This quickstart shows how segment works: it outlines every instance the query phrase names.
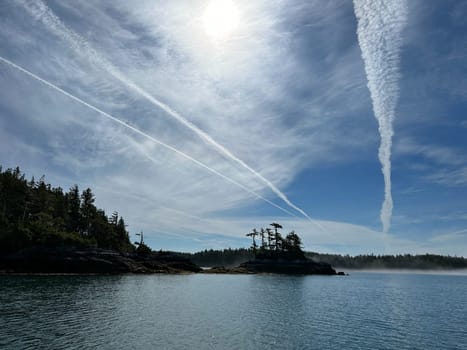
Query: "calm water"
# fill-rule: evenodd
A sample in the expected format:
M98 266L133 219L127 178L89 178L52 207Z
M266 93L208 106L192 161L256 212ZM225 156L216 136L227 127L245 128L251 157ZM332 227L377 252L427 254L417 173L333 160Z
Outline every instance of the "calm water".
M354 273L346 277L309 276L305 277L235 275L133 276L0 276L0 349L7 349L288 349L467 349L467 276L365 273Z

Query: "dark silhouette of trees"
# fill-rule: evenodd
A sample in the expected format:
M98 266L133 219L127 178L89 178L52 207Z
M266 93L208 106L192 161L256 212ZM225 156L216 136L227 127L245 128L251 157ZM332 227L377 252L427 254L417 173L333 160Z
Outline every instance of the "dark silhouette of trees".
M254 228L251 233L246 234L246 236L252 237L252 242L253 240L252 247L253 251L256 252L257 250L257 246L256 242L255 237L259 235L258 231Z
M89 235L92 224L97 212L97 208L93 205L95 200L90 188L88 188L83 191L81 196L80 215L80 230L82 234L86 236Z
M266 249L265 232L264 228L261 228L260 231L261 241L261 245L260 249L264 250L265 249Z
M268 243L267 245L267 249L271 250L273 249L275 245L274 242L274 238L272 230L270 228L266 228L267 238Z
M229 249L217 250L204 250L193 254L185 253L184 255L195 263L200 266L207 267L221 266L230 267L238 266L241 263L245 262L254 258L254 254L251 249L247 249L243 248L235 249L227 248Z
M144 242L144 234L142 230L140 233L136 233L135 235L140 237L140 241L139 242L135 242L133 243L137 246L136 251L139 255L147 255L151 253L152 251L149 246L147 246ZM120 222L119 220L119 225L124 225L123 218Z
M404 254L406 255L361 255L355 256L331 254L323 254L312 252L306 252L305 255L315 261L324 262L340 268L366 269L371 268L376 269L380 268L389 269L467 269L467 258L461 257L436 255L432 254L416 255ZM191 254L185 253L184 255L200 266L210 267L215 266L237 266L241 263L254 259L256 256L251 249L240 248L234 249L229 249L220 250L205 250Z
M246 236L252 237L252 245L251 247L252 251L257 258L278 259L282 258L285 259L298 259L302 260L306 259L303 251L302 250L302 243L300 238L294 231L290 232L284 239L279 231L283 227L277 223L273 223L270 225L274 227L274 232L268 228L261 228L259 232L254 228L251 233L246 234ZM262 240L259 250L254 237L259 235ZM267 235L267 244L265 240L265 232Z
M361 269L467 269L467 259L463 257L435 255L436 254L413 255L409 254L399 255L359 255L355 256L332 254L322 254L310 252L305 255L314 260L328 263L340 268Z
M25 247L38 245L55 246L94 247L114 249L121 251L133 251L135 247L130 243L124 220L115 211L109 220L103 210L96 208L94 195L89 187L80 194L77 184L66 193L60 187L54 188L45 182L43 175L38 182L33 178L29 181L25 180L25 175L21 173L19 168L4 170L0 166L0 252L12 252Z
M287 250L298 254L303 253L302 250L302 242L300 237L293 231L291 231L286 237L284 243L285 245L286 243Z
M80 220L81 222L80 213L80 209L81 205L78 185L74 185L69 191L66 195L67 201L68 216L67 225L67 231L76 232L80 232Z

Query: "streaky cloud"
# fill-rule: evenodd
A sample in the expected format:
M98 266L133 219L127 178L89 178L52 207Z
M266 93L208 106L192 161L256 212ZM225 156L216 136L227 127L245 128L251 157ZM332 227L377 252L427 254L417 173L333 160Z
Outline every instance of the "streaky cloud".
M78 34L66 26L60 18L41 0L24 3L25 7L35 18L39 19L57 35L69 43L74 50L86 56L94 63L98 65L119 81L148 100L153 104L164 111L170 116L188 128L226 157L240 165L262 181L266 186L289 206L311 221L313 221L309 215L302 209L290 201L288 197L269 180L232 153L229 149L215 141L209 134L199 128L172 108L166 104L157 99L126 76L111 63L101 55L83 38Z
M254 191L250 189L233 179L225 175L174 147L155 138L114 116L77 97L52 83L42 78L28 70L1 56L0 57L0 61L14 68L54 90L83 105L96 112L100 115L122 126L147 139L165 148L190 161L231 183L269 204L290 215L296 217L296 215L284 208L271 201ZM149 158L150 160L154 161L153 159Z
M391 190L391 158L392 138L394 134L393 123L395 116L395 112L399 97L400 57L400 49L402 45L402 32L406 24L408 11L406 0L381 1L377 0L353 0L354 10L358 22L357 33L363 59L375 116L378 121L381 140L379 151L379 159L382 166L382 171L384 178L384 199L381 210L380 216L384 232L389 232L393 208L393 202Z

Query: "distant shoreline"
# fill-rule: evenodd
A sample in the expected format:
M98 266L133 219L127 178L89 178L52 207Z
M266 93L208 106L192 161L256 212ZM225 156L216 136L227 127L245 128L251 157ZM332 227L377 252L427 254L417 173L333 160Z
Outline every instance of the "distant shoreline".
M359 255L355 256L335 254L327 254L312 252L305 252L306 257L315 261L327 263L339 270L424 270L439 270L443 271L467 269L467 259L463 257L449 256L445 256L433 254L413 255L408 254L392 255ZM241 248L237 249L207 250L194 253L184 253L184 255L198 265L206 267L218 266L233 267L254 258L253 254L250 249Z

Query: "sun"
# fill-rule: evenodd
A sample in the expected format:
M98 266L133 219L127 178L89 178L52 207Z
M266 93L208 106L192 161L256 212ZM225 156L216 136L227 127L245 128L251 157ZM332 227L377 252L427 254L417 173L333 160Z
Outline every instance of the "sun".
M237 7L232 0L212 0L206 8L203 17L203 21L206 32L208 35L215 39L224 39L230 35L234 31L238 24L239 20L239 15Z

